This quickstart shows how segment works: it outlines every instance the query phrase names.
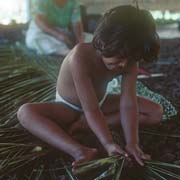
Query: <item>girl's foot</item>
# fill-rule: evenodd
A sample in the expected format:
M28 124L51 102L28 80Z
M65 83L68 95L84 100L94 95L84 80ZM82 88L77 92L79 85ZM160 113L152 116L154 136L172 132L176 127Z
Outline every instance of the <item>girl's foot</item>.
M75 175L76 171L75 173L76 170L76 167L81 164L95 159L96 158L98 154L98 150L94 148L87 148L82 155L79 156L75 158L75 160L72 164L73 168L72 166L72 171Z

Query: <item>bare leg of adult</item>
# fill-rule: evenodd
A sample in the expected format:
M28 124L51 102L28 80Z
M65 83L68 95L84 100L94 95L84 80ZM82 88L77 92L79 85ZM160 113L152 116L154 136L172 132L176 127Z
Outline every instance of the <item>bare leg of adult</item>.
M17 114L19 121L23 127L27 129L29 131L34 135L51 145L58 149L67 153L72 156L75 160L73 164L73 166L77 166L77 164L91 160L95 158L97 154L97 150L95 149L86 147L80 144L70 137L64 130L65 129L69 127L72 122L76 120L79 116L78 112L73 110L62 104L48 103L40 103L38 104L26 104L22 106L19 110Z

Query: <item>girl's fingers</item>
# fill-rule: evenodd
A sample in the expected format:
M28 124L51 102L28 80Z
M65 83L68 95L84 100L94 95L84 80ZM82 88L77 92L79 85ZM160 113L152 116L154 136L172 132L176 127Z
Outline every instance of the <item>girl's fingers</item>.
M126 157L128 157L128 156L127 152L123 151L123 150L119 148L117 149L120 154Z
M139 165L144 166L144 164L140 156L136 153L134 155L135 160L139 163L137 164L141 164Z
M129 156L128 153L123 150L117 146L116 146L113 152L111 152L111 156L113 154L119 154L123 156L128 157Z
M151 160L151 156L147 154L142 154L141 157L142 159L147 160Z

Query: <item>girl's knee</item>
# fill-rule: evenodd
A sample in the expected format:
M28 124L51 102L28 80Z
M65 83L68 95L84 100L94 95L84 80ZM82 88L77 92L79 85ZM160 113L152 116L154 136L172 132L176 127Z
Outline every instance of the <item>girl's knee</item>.
M157 120L157 123L160 123L162 119L163 113L164 113L162 105L158 104L156 104L156 107L155 107L153 112L151 113L152 115L154 120Z
M162 105L158 104L157 107L157 115L162 118L164 112L163 107Z
M28 117L32 114L33 110L33 105L29 103L27 103L23 105L18 109L17 113L17 117L21 125L25 126L25 123L26 125L28 120L29 122L29 118Z

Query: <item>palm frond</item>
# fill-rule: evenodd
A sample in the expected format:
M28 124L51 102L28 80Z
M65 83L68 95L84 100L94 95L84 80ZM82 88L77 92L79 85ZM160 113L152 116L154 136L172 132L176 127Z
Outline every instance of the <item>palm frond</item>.
M176 134L172 134L162 133L161 131L161 133L149 131L141 130L140 133L142 134L146 134L154 136L166 137L173 138L180 138L180 135Z
M117 155L113 155L115 156L106 157L108 158L99 159L91 161L84 163L78 165L76 169L76 174L81 174L96 168L101 167L106 165L110 165L115 163L115 164L124 159L122 158L124 157Z

